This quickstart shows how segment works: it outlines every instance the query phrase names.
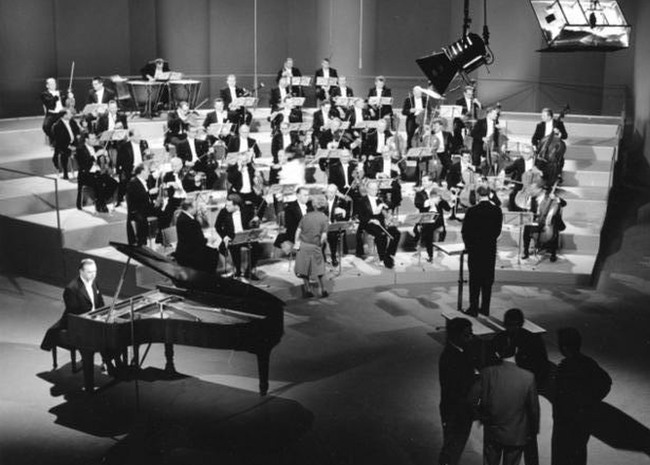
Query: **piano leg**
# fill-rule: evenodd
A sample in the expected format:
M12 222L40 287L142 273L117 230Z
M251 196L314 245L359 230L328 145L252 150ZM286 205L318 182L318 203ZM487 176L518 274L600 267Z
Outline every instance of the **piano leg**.
M174 362L174 349L173 344L165 343L165 354L166 360L165 371L168 375L172 375L176 373Z
M94 351L81 351L82 363L83 374L84 382L84 388L87 393L94 393Z
M270 349L262 349L256 353L258 361L258 371L259 383L260 395L263 396L267 395L269 384L268 380L269 378L269 371Z

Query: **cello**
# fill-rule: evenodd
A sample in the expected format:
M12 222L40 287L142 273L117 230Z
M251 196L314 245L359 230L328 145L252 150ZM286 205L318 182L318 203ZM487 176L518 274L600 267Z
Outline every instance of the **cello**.
M560 222L562 218L557 216L561 213L562 204L562 200L554 196L558 183L556 180L548 196L550 205L543 220L539 222L539 228L537 242L538 248L542 248L546 244L555 239L559 231L563 229L562 223L555 225L556 216Z

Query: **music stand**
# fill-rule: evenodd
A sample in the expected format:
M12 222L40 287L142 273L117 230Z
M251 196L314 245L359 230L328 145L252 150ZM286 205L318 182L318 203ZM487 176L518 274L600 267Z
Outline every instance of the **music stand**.
M253 256L252 248L252 244L260 241L260 238L264 232L264 229L259 228L255 228L236 233L230 243L230 246L244 246L248 249L249 257L247 268L246 272L250 275L252 272L252 254Z
M517 255L517 260L518 264L521 264L521 249L523 234L523 227L530 224L534 224L534 216L532 212L528 211L518 211L516 212L503 212L503 227L507 226L511 229L518 228Z
M433 224L437 219L439 215L437 211L431 212L425 212L410 214L406 217L403 223L412 226L416 227L423 224ZM421 266L421 254L420 243L419 240L417 245L418 253L418 267Z
M337 249L339 257L339 276L342 272L343 245L343 242L346 238L346 234L353 226L355 222L349 221L337 221L332 223L328 225L328 233L334 232L338 235Z
M464 257L466 252L464 243L445 244L443 243L433 243L434 247L441 251L447 256L459 255L460 262L458 283L459 287L458 291L457 310L462 313L463 286L464 282Z

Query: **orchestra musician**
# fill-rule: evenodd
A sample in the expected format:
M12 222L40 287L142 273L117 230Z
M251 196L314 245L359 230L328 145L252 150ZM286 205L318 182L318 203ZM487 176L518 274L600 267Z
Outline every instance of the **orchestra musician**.
M151 216L158 216L160 210L154 204L150 196L158 194L158 188L154 188L150 189L147 183L150 175L150 170L147 163L142 163L134 167L133 172L133 178L128 182L126 190L127 216L127 236L129 245L135 245L140 246L146 244L149 233L149 227L147 218Z
M219 260L217 249L208 246L208 242L204 234L200 223L196 218L197 208L194 200L185 198L180 205L181 210L176 220L177 243L174 255L175 260L182 266L188 266L198 270L204 271L212 274L216 272Z
M115 93L111 90L104 87L104 81L101 77L97 76L92 78L92 87L89 91L87 97L86 104L108 104L109 101L117 99Z
M322 102L320 108L313 113L313 119L312 128L314 141L316 141L320 144L322 134L329 128L331 120L338 116L330 101L327 100Z
M100 135L107 130L112 131L118 129L128 129L127 115L123 112L118 111L117 100L110 100L107 105L107 111L98 116L98 117L95 129L95 134Z
M140 73L143 79L150 81L164 81L169 79L168 74L170 71L169 62L161 58L155 58L157 59L148 62L141 68Z
M350 220L350 210L351 204L339 190L335 184L329 184L326 190L326 200L327 206L326 213L330 223L346 221ZM327 242L329 245L332 267L337 267L339 263L337 258L339 241L341 234L338 232L328 232L327 237ZM345 235L343 235L343 254L347 254L347 245L345 239Z
M446 120L442 118L434 118L432 122L432 146L441 166L441 170L439 174L439 179L446 179L448 173L452 164L451 156L452 134L444 129L446 125Z
M566 150L566 145L562 137L561 128L555 127L549 135L544 137L540 142L535 164L543 174L543 178L547 186L551 186L557 182L561 182L564 163L564 158Z
M511 211L521 211L522 209L516 205L515 199L517 195L523 188L523 175L527 172L531 172L535 166L535 161L533 155L532 148L529 146L522 147L521 156L513 161L505 167L504 171L507 178L514 181L512 189L509 195L508 210Z
M400 233L396 226L388 224L383 211L391 208L378 198L378 185L376 181L370 181L366 187L366 193L359 202L358 215L360 223L357 231L356 242L356 256L362 258L363 256L363 233L364 231L374 237L377 250L380 259L388 269L394 268L394 258L400 237Z
M229 137L226 143L226 147L227 153L251 151L254 155L254 158L259 158L261 155L261 151L255 139L249 137L250 131L250 127L247 125L241 125L238 130L238 135Z
M333 86L330 90L330 97L333 99L337 97L353 97L354 95L353 89L347 85L347 76L338 76L338 86Z
M130 129L128 135L128 139L121 142L118 146L115 168L119 183L118 193L116 207L123 201L126 191L126 185L131 178L133 173L133 168L144 161L144 155L148 152L149 148L148 142L142 138L136 129Z
M501 208L502 203L500 199L497 194L496 190L490 184L490 179L486 176L478 176L476 179L476 188L483 186L488 189L488 200L494 205ZM475 196L472 201L472 205L476 204L477 200Z
M331 96L331 90L336 86L321 86L317 84L318 78L323 78L327 79L332 78L338 78L338 74L336 69L330 67L330 58L324 58L321 62L321 68L315 71L314 83L316 92L316 97L318 102L321 102L325 100L329 100Z
M278 71L276 81L278 83L283 76L289 79L289 84L291 84L291 77L301 77L302 75L301 71L296 67L293 66L294 63L293 58L288 57L285 61L282 68ZM292 94L296 96L302 96L302 90L301 86L292 86L291 89Z
M52 132L52 127L62 116L68 101L73 101L74 99L72 92L62 93L58 90L56 80L52 77L46 79L46 89L41 93L40 97L44 108L45 114L42 126L43 131L48 138L50 145L54 145L54 142Z
M350 125L353 129L356 125L365 121L372 120L376 119L374 111L368 105L366 100L360 98L355 100L354 105L351 109L348 110L348 118L350 122Z
M228 153L239 153L236 162L229 164L227 168L227 180L230 186L229 193L235 193L239 195L245 203L247 207L250 206L258 211L258 219L262 217L264 212L264 208L260 208L263 204L262 192L260 183L261 179L256 172L253 160L261 155L259 148L255 140L248 137L248 126L242 125L240 128L238 137L231 137L228 143Z
M252 209L244 205L244 202L239 195L232 193L228 195L225 207L220 210L217 216L215 224L215 229L222 241L219 247L219 252L227 258L230 254L235 270L234 277L238 278L242 276L241 267L241 249L248 244L232 245L231 243L236 234L249 229L253 218L253 213ZM257 243L252 243L249 252L249 264L243 276L248 279L255 280L259 279L252 270L255 266L259 252Z
M179 141L185 139L190 126L190 122L189 118L190 112L188 101L180 101L176 109L168 113L167 120L167 130L165 134L164 145L169 149L169 144L177 145Z
M535 225L528 225L524 226L523 237L523 250L522 259L527 259L529 256L529 248L532 237L537 233L537 249L544 248L550 252L550 262L557 262L557 251L559 244L559 232L565 230L566 226L562 218L562 209L567 205L566 201L555 194L553 187L545 186L540 195L532 198L531 209L535 215Z
M207 113L203 123L203 127L207 129L210 125L215 124L222 124L230 122L228 117L228 113L225 109L224 100L220 97L213 100L213 110Z
M389 98L392 96L391 89L385 87L385 80L384 76L377 76L374 82L375 86L370 89L368 93L368 98L372 97L376 97ZM392 118L393 112L392 105L382 105L374 107L376 116L374 118L379 119L389 116Z
M495 107L490 107L486 109L486 116L478 120L473 127L471 132L472 142L472 161L475 167L480 167L481 163L484 162L487 156L486 145L492 144L494 140L498 140L499 135L498 116L498 109Z
M427 115L431 116L433 108L428 95L424 97L421 87L415 86L410 94L404 101L402 113L406 118L405 124L407 136L407 149L409 149L413 146L412 141L417 129L423 127L427 122L425 119Z
M202 128L190 126L185 139L181 139L175 144L177 156L183 161L186 166L194 166L201 159L203 159L210 149L210 143L203 137L205 134L202 130Z
M448 173L446 181L449 189L454 194L451 201L452 213L449 219L461 221L457 216L458 209L461 205L466 208L475 203L475 180L477 175L472 160L471 152L466 148L461 151L461 159L452 165Z
M378 172L384 171L383 154L389 152L390 148L388 143L392 135L389 129L387 119L383 118L378 120L377 130L369 130L363 139L362 148L362 155L366 157L366 162L364 167L366 176L375 179ZM390 161L385 171L390 175Z
M311 208L309 201L309 187L301 186L296 189L296 200L285 204L284 209L284 219L285 233L280 233L277 237L274 243L275 247L281 248L286 254L293 247L296 231L301 220Z
M288 95L283 102L282 106L276 112L272 112L268 118L271 124L271 129L276 132L281 122L298 123L303 122L303 116L301 108L293 105L292 97Z
M564 123L560 118L554 118L553 111L549 108L543 108L541 112L541 119L542 121L537 124L533 135L531 141L536 153L539 152L541 139L551 135L557 129L558 134L562 140L566 140L568 136Z
M75 155L79 169L78 178L78 184L76 205L77 209L82 210L82 194L83 186L88 186L93 190L95 197L95 208L98 213L108 213L107 200L112 197L117 189L117 182L111 177L110 172L107 168L110 168L110 162L104 149L97 150L98 143L95 134L91 133L83 133L80 136ZM100 163L104 167L103 171L98 168Z
M488 196L490 191L484 186L479 186L476 192L479 199L478 203L470 208L465 215L461 231L462 236L468 256L470 299L470 306L466 313L472 316L477 316L479 312L485 316L489 315L492 286L494 281L497 246L497 240L501 233L503 217L501 209L490 202Z
M76 121L72 117L74 112L70 109L66 109L59 120L52 126L52 132L54 143L54 151L53 162L58 171L63 173L63 179L69 179L69 157L76 148L77 140L80 134L80 129Z
M278 152L285 151L290 150L297 139L297 135L289 130L289 122L283 121L279 126L279 130L274 132L271 141L271 152L274 164L279 162Z
M446 229L444 219L444 211L451 211L451 205L439 195L439 187L428 174L422 177L422 188L415 193L414 204L420 213L436 212L437 216L433 222L427 223L422 223L415 226L414 230L416 241L421 237L427 252L427 261L431 263L433 260L433 245L434 241L444 241L446 234Z
M278 86L271 89L269 104L271 108L271 113L280 111L282 104L287 96L293 96L292 92L289 86L290 78L283 76L278 80Z
M456 100L455 104L462 107L461 114L463 116L470 120L476 120L478 117L478 113L482 106L479 100L475 96L475 88L471 85L467 85L464 89L463 96Z
M187 192L184 185L185 171L183 167L183 160L176 156L170 159L171 170L160 174L162 176L160 184L160 189L162 189L162 197L167 200L162 208L162 212L159 216L159 228L162 230L171 226L175 213L180 207L183 200L187 198Z
M234 74L227 75L226 86L220 90L220 97L223 101L224 105L228 112L228 120L237 126L244 125L250 125L252 120L252 113L245 108L236 104L235 100L238 98L247 96L247 92L242 88L237 86L237 80Z
M358 166L358 162L352 158L350 152L344 151L339 159L330 160L328 174L329 174L328 183L337 186L338 190L345 195L349 192L351 187L354 183L354 178L353 173Z

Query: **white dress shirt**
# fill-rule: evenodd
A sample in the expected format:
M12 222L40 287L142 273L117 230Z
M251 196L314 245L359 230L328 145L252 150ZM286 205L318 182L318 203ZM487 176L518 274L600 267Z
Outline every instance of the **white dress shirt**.
M243 227L241 215L241 210L236 210L238 211L233 212L232 216L234 231L235 233L239 233L243 231Z
M550 135L553 131L553 121L551 120L552 121L545 122L545 136L546 136Z
M132 147L133 155L133 166L137 166L138 164L142 163L143 159L142 158L142 154L139 142L131 141L130 143Z
M95 300L93 286L92 287L93 282L92 281L88 282L82 278L81 279L81 280L88 295L90 299L92 307L91 310L95 310Z
M103 88L98 91L96 91L97 101L97 103L102 103L103 99L104 92L104 88Z
M241 193L247 194L252 192L250 178L247 165L240 165L239 169L242 175L242 186L240 190L240 194Z
M368 197L372 211L373 215L378 215L381 211L378 205L377 197L368 195Z

